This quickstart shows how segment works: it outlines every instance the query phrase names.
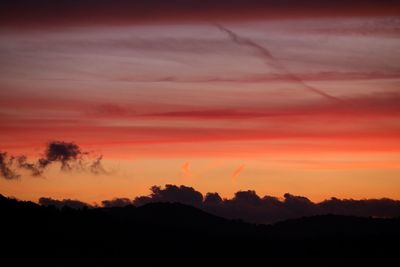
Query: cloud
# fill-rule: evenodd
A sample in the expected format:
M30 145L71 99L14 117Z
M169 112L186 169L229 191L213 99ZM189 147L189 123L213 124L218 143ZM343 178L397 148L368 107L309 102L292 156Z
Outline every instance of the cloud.
M39 164L31 163L29 163L26 156L23 155L21 156L16 157L17 165L18 168L23 169L30 171L32 176L40 176L43 174L44 168L40 163L39 161Z
M61 141L54 141L49 143L48 144L45 154L45 157L38 160L39 166L44 168L48 166L48 165L52 163L57 162L61 163L61 170L71 170L74 164L78 163L80 166L82 162L82 158L85 153L83 153L78 145L74 143L65 142Z
M177 111L160 113L150 114L146 116L169 118L193 118L214 119L219 119L223 118L230 119L243 119L250 118L265 117L269 115L263 112L253 111L244 111L232 109L215 109L213 110L206 110L194 111L190 110L186 111Z
M102 104L92 107L91 107L87 110L86 114L91 117L96 117L96 118L100 117L105 118L117 118L132 117L136 116L136 111L129 106L112 103L104 103L106 104Z
M188 178L192 178L192 176L191 167L189 162L185 162L181 167L182 175L182 177L188 179Z
M248 190L246 191L240 191L236 192L234 196L231 201L234 203L237 203L241 205L252 205L256 206L260 204L261 204L261 199L256 193L254 190Z
M50 198L43 197L39 199L39 204L43 206L53 206L57 208L61 208L66 207L77 209L81 209L85 207L92 207L92 205L86 203L78 200L66 199L61 200L57 200Z
M131 200L128 198L115 198L111 200L103 200L102 202L102 206L106 208L117 207L123 207L134 204L133 203L132 200Z
M203 194L191 187L167 184L164 188L157 186L150 187L151 195L143 196L137 196L133 201L128 198L116 198L109 200L105 200L101 202L101 207L107 208L118 207L124 207L129 205L142 206L151 203L161 202L180 203L194 206L212 214L230 219L239 219L254 223L263 223L267 224L285 220L309 216L330 214L351 216L387 218L400 216L400 200L395 200L386 198L378 199L360 199L362 200L332 198L319 202L313 202L306 197L294 195L289 193L284 194L283 198L266 195L262 197L257 194L255 190L243 190L236 192L231 199L223 199L217 192L207 193L203 198ZM85 207L92 208L99 207L77 200L68 199L58 200L44 197L39 199L39 204L46 206L54 206L58 208L67 207L79 209Z
M155 186L151 187L151 195L147 197L140 197L135 199L134 202L135 205L138 205L142 203L157 202L178 202L184 204L196 206L201 206L203 201L203 195L199 192L195 190L191 187L183 186L184 185L179 186L168 184L164 188L158 187L160 186Z
M15 172L12 168L14 159L14 157L9 157L6 152L1 152L0 150L0 176L8 180L18 179L20 176L19 174Z
M204 199L204 205L220 205L222 202L223 201L219 194L215 192L216 193L207 193Z
M220 20L262 19L286 18L304 16L302 17L325 16L377 15L388 14L397 15L398 3L392 0L353 0L350 5L345 1L273 0L266 1L260 0L237 1L227 0L214 1L210 0L197 1L177 0L164 1L160 0L140 0L136 1L122 0L109 1L105 0L82 0L78 1L68 0L59 0L55 1L43 0L30 1L26 0L2 0L0 8L0 24L8 26L15 26L36 27L64 25L127 24L159 21L164 22Z
M73 170L88 171L92 172L94 174L107 174L107 172L102 165L102 156L98 157L93 161L86 157L91 153L87 152L83 152L80 147L76 144L72 142L57 141L53 141L48 143L45 153L46 155L38 160L37 165L39 168L44 169L51 164L56 163L61 163L61 171L69 171Z
M101 155L90 164L89 169L91 173L98 175L105 174L109 174L110 172L106 170L105 169L102 164L102 162L103 156Z
M298 196L287 193L281 199L273 196L268 195L261 197L253 190L237 191L232 199L222 199L218 193L207 193L204 198L202 194L191 187L171 185L166 185L164 189L158 186L152 186L150 195L136 197L133 203L137 206L143 205L154 202L178 202L198 207L206 211L216 215L231 219L241 219L249 222L258 223L271 223L288 219L308 216L330 214L369 217L395 217L400 216L400 201L385 198L381 199L364 199L360 200L332 198L318 203L313 202L304 196Z
M23 155L17 156L9 156L4 152L0 152L0 175L6 179L16 179L20 177L19 170L26 170L33 176L41 176L49 166L55 163L59 163L61 171L70 171L74 170L83 171L88 171L96 175L103 174L109 174L102 165L102 160L103 156L98 156L94 161L87 157L91 154L88 152L83 152L79 146L73 142L53 141L48 143L43 156L34 162L29 162L27 156Z
M319 208L312 202L307 198L302 196L297 196L287 193L285 194L284 195L284 199L283 203L287 210L295 216L297 217L314 215L318 210Z
M254 108L209 109L203 110L186 110L147 114L144 116L175 119L178 118L194 118L211 120L220 119L238 119L277 118L281 120L285 117L290 118L296 116L306 116L311 119L319 116L323 116L327 117L340 115L343 120L343 115L348 118L355 117L359 117L360 115L372 117L377 116L398 116L400 113L400 93L394 92L377 92L373 93L352 95L342 99L340 102L330 102L328 103L315 100L304 105L269 106Z
M88 171L94 174L108 174L102 164L102 154L92 161L86 157L91 153L87 152L83 152L80 147L76 144L72 142L57 141L53 141L48 143L45 154L45 157L39 159L38 164L41 168L45 168L49 165L53 163L61 163L61 170L65 171L76 170Z
M307 90L314 93L319 95L329 100L340 101L340 99L329 94L308 84L298 76L292 73L278 58L274 57L270 50L266 47L259 44L255 42L250 39L242 37L238 35L234 32L216 23L216 27L223 32L226 33L233 42L239 45L250 47L258 51L260 55L264 58L266 64L273 67L284 74L292 81L300 85Z
M140 196L136 197L133 201L133 204L136 206L140 206L155 202L156 202L158 201L153 200L152 196Z
M359 72L355 71L349 72L322 71L318 72L301 72L294 74L304 81L342 81L365 80L395 79L400 79L400 73L396 72L385 72L379 71L369 72ZM262 74L254 74L250 75L219 77L221 76L209 76L197 78L175 78L172 82L179 83L216 83L220 82L225 83L229 82L236 83L260 83L281 81L285 82L292 81L292 77L286 74L270 73L266 73ZM142 80L137 79L133 81L148 82L154 82L154 79Z
M231 178L232 182L235 182L233 183L237 182L237 179L239 176L244 170L246 166L243 164L242 164L238 166L234 171Z

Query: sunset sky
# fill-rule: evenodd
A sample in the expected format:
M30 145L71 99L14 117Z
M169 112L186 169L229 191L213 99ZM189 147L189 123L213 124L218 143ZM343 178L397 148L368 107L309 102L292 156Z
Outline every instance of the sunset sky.
M393 1L354 1L354 7L329 1L229 1L206 1L202 4L192 4L188 1L115 1L112 7L105 0L63 1L18 1L4 1L0 14L0 151L15 155L27 155L32 161L40 157L49 141L58 140L75 143L94 156L103 155L103 165L109 174L96 175L83 171L62 172L54 165L40 177L32 177L27 173L14 180L0 179L0 194L36 201L40 197L80 199L91 203L115 197L132 197L148 193L152 185L177 184L189 185L202 192L218 192L225 197L231 197L235 191L252 189L261 195L281 196L287 192L306 196L317 201L335 196L342 198L400 198L400 5Z

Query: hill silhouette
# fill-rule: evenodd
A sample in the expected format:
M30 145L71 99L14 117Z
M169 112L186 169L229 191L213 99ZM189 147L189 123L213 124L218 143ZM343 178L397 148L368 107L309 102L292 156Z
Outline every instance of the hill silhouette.
M0 195L0 205L3 261L12 263L8 266L34 265L43 266L143 266L214 266L218 265L227 266L282 265L301 264L325 266L351 265L355 266L375 264L381 266L395 259L400 237L400 218L384 219L331 215L313 216L279 222L271 225L253 224L237 220L230 220L213 215L192 206L176 203L151 203L138 207L131 205L123 207L74 209L67 207L59 209L52 206L41 206L35 203L15 200Z

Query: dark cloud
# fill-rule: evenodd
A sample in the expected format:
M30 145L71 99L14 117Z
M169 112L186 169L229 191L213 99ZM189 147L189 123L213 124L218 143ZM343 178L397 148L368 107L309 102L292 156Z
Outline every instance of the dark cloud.
M128 198L115 198L111 200L103 200L102 202L102 206L106 208L117 207L124 207L129 205L133 205L133 201Z
M261 199L256 193L254 190L250 190L246 191L242 191L236 192L232 200L231 201L240 205L252 205L256 206L261 204Z
M17 156L8 156L7 153L0 152L0 176L10 180L18 178L22 175L17 172L20 170L26 170L33 176L40 176L43 174L47 167L55 163L59 163L62 171L70 171L72 170L87 171L97 175L110 173L103 167L102 162L103 156L99 156L94 160L89 159L90 152L83 152L79 146L73 142L53 141L48 143L43 157L39 158L36 162L29 162L27 157L25 155Z
M85 207L92 207L91 205L84 202L82 202L78 200L67 199L59 200L54 200L56 199L42 197L42 198L39 199L39 204L43 206L53 206L57 208L61 208L66 207L77 209L81 209Z
M336 16L350 16L399 14L399 3L395 0L353 0L350 5L348 1L286 0L221 0L217 1L213 0L194 1L180 0L140 0L136 1L124 0L82 0L78 1L70 0L37 0L33 1L25 0L1 0L0 5L0 25L11 26L55 26L59 25L128 24L142 22L200 21L219 20L217 21L252 19L267 19L295 17Z
M53 162L57 162L61 163L61 170L70 170L74 167L72 164L77 162L81 163L82 159L83 153L77 144L60 141L55 141L48 143L45 154L45 157L38 160L39 166L44 168Z
M134 200L134 204L137 205L148 202L178 202L184 204L196 206L201 206L203 201L203 195L199 192L195 190L191 187L183 186L184 185L179 186L167 184L164 189L158 186L151 187L151 195L148 197L139 197Z
M303 196L298 196L287 193L281 198L274 197L267 195L261 198L254 190L240 191L236 192L231 199L222 199L218 193L207 193L204 198L200 192L191 187L167 184L164 188L157 186L150 187L151 193L147 196L138 196L133 201L128 198L115 198L111 200L105 200L101 202L101 207L109 208L114 207L124 207L129 205L142 206L151 203L161 202L180 203L197 207L205 211L215 215L230 219L239 219L254 223L262 223L267 224L285 220L317 215L337 215L387 218L400 216L400 201L385 198L379 199L364 199L360 200L332 198L316 203ZM60 208L67 206L72 208L97 207L77 200L66 199L62 200L57 200L50 198L39 198L39 204L46 206L53 206Z
M90 164L90 171L94 174L100 175L101 174L109 174L109 172L105 170L105 169L102 164L102 160L103 156L100 156Z
M284 202L283 200L284 205L288 211L292 214L297 217L315 215L313 214L318 213L319 207L318 207L312 202L307 198L302 196L297 196L287 193L285 194L284 195Z
M28 162L27 157L23 155L24 156L20 156L16 157L17 165L17 167L21 169L25 169L29 171L32 175L33 176L40 176L43 174L44 168L40 163L38 164Z
M150 196L139 196L134 199L133 204L136 206L142 206L150 203L157 202Z
M304 196L298 196L287 193L281 199L267 195L263 197L258 196L254 190L240 191L235 193L234 197L230 199L222 199L218 193L207 193L203 200L203 194L190 187L171 185L166 185L164 189L158 186L152 186L150 195L137 197L133 202L136 206L140 206L154 202L178 202L195 206L213 214L223 217L233 219L241 219L249 222L260 223L271 223L288 219L297 218L308 216L330 214L369 217L395 217L400 216L400 201L388 199L368 199L360 200L332 198L318 203L313 202Z
M204 199L204 205L217 205L221 204L223 200L222 199L219 194L215 192L216 193L207 193Z
M334 214L360 216L387 217L400 216L400 201L386 198L378 199L367 199L361 200L345 199L331 198L331 199L323 201L317 204L320 210L322 210L326 213Z
M16 158L12 157L9 157L6 152L1 152L0 150L0 176L1 176L6 179L11 180L16 179L20 177L21 176L12 169L14 160Z
M65 171L74 170L78 170L89 171L95 174L106 174L108 173L105 169L102 164L102 155L98 157L94 160L90 160L88 157L90 153L88 152L83 152L79 146L72 142L55 141L48 143L44 157L38 160L38 164L42 169L53 163L61 163L61 170Z

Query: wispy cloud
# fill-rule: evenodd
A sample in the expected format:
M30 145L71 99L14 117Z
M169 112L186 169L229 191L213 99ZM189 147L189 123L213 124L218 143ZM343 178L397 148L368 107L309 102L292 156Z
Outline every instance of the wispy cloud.
M13 165L15 158L11 156L11 157L5 152L0 152L0 176L8 180L11 180L19 178L21 176L13 169Z
M194 176L193 175L191 171L191 166L189 162L185 162L181 167L182 177L185 180L190 179Z
M236 184L237 182L238 177L239 177L244 170L246 166L247 165L242 164L240 165L236 168L232 174L231 179L232 183Z

